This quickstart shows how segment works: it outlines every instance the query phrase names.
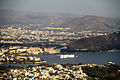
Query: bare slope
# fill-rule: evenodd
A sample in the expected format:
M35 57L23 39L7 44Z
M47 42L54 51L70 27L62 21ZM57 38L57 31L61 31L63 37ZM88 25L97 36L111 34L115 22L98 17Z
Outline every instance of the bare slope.
M76 40L72 42L68 43L68 45L67 45L70 49L74 49L87 50L96 50L94 51L99 50L107 50L116 49L120 49L120 30L119 32L115 32L108 35L99 36L95 37L85 38L78 40Z

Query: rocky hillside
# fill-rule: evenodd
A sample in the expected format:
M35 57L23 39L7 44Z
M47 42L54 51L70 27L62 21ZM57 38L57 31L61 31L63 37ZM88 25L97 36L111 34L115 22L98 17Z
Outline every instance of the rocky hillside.
M119 49L120 51L120 30L119 32L115 32L108 35L99 36L87 38L79 39L81 40L76 40L72 42L68 43L68 45L67 45L69 48L75 50L73 49L86 50L90 51L88 50L95 51L100 51L100 50L104 51L104 50Z
M62 25L62 27L69 27L73 29L75 31L89 30L94 31L99 31L112 32L120 30L120 19L116 19L103 17L91 16L83 16L85 17L76 18L65 21Z

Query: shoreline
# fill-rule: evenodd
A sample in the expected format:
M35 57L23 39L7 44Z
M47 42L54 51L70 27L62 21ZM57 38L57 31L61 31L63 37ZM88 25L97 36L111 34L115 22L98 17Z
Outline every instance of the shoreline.
M0 79L35 79L39 80L37 79L44 80L42 79L47 80L57 80L55 79L59 80L63 79L68 80L66 79L71 80L78 80L80 79L85 80L83 79L90 80L88 79L93 80L97 78L98 79L104 79L112 76L107 74L113 74L115 75L111 78L115 78L117 77L119 80L120 78L118 74L120 74L120 65L112 64L113 63L110 63L102 65L92 64L86 64L88 65L84 64L52 64L54 65L44 64L32 66L28 66L26 67L24 66L20 67L6 66L8 67L4 66L0 66ZM102 76L101 74L102 72ZM113 80L115 79L111 79ZM94 74L95 73L97 74Z

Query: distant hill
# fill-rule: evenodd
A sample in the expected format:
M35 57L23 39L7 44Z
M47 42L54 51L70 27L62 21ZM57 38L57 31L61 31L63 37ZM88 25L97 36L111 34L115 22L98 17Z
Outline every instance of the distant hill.
M67 20L70 20L68 19L79 17L79 15L64 13L47 13L33 12L20 11L8 10L0 9L0 24L43 24L50 25L52 23L56 24L60 24Z
M62 27L69 27L73 29L71 30L78 31L86 30L97 31L106 31L104 32L108 31L106 32L112 32L120 30L120 19L116 19L104 17L90 16L83 16L85 17L76 18L65 21L62 25Z
M108 35L99 36L87 38L85 38L73 41L73 42L68 43L68 45L67 45L69 48L75 50L73 49L86 50L90 51L88 50L95 51L103 50L104 51L105 50L118 49L120 50L120 31L116 32L115 32Z

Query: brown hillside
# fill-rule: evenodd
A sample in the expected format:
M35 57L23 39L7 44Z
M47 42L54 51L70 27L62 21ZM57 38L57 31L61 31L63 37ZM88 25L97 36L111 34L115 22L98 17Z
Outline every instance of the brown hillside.
M72 41L74 42L68 43L67 47L68 46L70 49L74 49L87 50L85 49L90 50L105 50L116 49L120 49L120 30L119 32L115 32L108 35L99 36L95 37L85 38L78 40Z

